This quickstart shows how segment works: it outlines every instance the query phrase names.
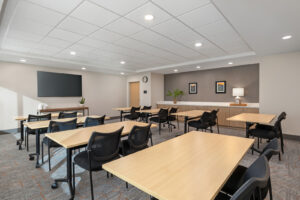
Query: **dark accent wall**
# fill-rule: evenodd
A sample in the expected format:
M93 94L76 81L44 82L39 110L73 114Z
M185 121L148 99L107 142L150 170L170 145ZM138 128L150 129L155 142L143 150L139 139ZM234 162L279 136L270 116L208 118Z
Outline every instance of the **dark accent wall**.
M214 102L233 102L234 98L232 95L232 88L239 87L245 88L245 96L241 99L245 102L259 103L259 64L250 64L252 65L247 65L232 67L221 68L208 70L203 70L188 72L172 74L168 74L164 76L164 82L165 100L172 100L172 97L166 96L167 91L177 89L183 90L185 94L180 100L183 101L191 101ZM215 81L226 81L227 83L226 94L215 94ZM192 82L198 82L198 94L189 94L188 84Z

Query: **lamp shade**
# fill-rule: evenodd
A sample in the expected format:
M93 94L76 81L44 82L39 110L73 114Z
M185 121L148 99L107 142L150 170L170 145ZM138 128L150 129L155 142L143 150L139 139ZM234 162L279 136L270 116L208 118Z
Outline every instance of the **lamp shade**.
M244 88L233 88L232 92L232 96L239 97L244 96Z

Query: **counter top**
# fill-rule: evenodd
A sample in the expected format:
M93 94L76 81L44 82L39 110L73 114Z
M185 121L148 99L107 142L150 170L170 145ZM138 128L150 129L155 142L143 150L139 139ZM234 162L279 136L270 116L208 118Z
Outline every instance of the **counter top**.
M178 105L178 106L182 105L195 106L211 106L228 107L234 107L251 108L259 108L259 103L247 103L247 106L230 106L230 103L234 103L232 102L201 102L183 101L178 101L176 102L178 103L174 104L173 101L158 101L157 104L163 105Z

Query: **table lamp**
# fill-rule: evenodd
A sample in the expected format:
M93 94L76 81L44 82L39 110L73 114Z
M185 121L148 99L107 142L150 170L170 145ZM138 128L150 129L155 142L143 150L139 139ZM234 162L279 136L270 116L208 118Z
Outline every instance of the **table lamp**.
M244 88L233 88L232 92L232 96L235 96L235 99L237 104L241 104L241 98L239 98L244 96Z

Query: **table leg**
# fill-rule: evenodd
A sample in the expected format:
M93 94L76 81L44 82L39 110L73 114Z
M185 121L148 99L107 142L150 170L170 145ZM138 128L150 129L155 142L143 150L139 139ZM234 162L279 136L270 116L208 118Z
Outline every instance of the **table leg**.
M186 115L184 118L184 133L188 132L187 131L187 125L188 117Z
M22 150L22 144L24 140L24 120L21 120L20 123L20 139L17 140L16 144L19 145L19 150Z
M30 154L29 155L29 160L34 160L34 156L36 156L36 168L39 168L41 166L39 162L40 150L40 130L38 129L35 130L36 142L36 153Z
M120 111L120 121L122 121L122 119L123 111Z
M73 187L74 187L75 187L75 185L73 186L72 183L72 150L73 150L72 148L68 148L67 150L66 148L67 154L67 174L66 178L56 179L55 179L53 184L51 186L52 189L56 189L58 186L58 182L67 182L69 186L70 195L71 195L70 199L74 199L74 191Z

